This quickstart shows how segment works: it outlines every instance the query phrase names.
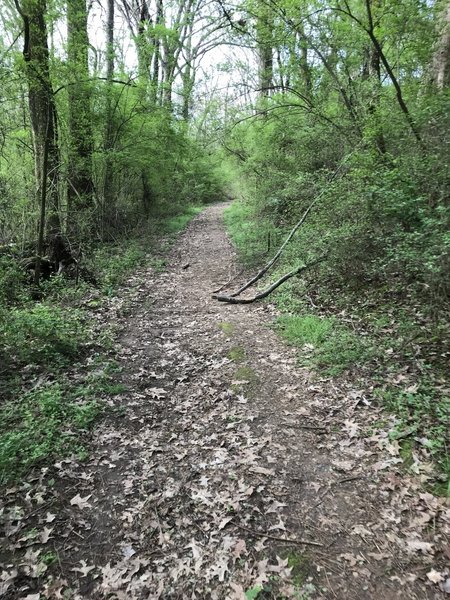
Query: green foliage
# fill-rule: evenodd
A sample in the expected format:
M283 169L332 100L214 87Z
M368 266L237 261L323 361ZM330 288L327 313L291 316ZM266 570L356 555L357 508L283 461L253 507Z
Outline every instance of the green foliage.
M409 468L414 464L413 455L417 441L428 450L438 465L441 474L441 482L435 486L434 492L444 496L450 497L450 466L448 440L448 425L450 421L450 396L448 390L445 386L437 386L436 382L424 376L419 383L408 390L403 390L385 385L376 391L377 397L393 412L399 417L395 429L390 433L393 439L400 439L401 448L400 453L404 461L404 467Z
M102 285L103 290L110 294L116 285L123 280L124 276L131 273L138 265L142 263L145 257L145 252L141 241L137 240L131 240L118 245L105 245L101 247L95 252L91 262Z
M255 266L260 259L280 240L280 233L279 229L273 226L270 221L258 216L255 212L254 207L247 203L240 201L234 201L224 212L224 219L229 232L230 236L238 251L240 260L247 266Z
M384 402L400 419L397 428L400 433L407 431L416 434L420 432L423 436L422 443L433 453L439 453L446 449L448 430L448 424L450 420L450 396L447 390L438 390L430 380L423 379L420 384L412 391L405 391L391 388L383 389L377 392Z
M44 304L37 304L30 307L12 309L8 311L1 309L0 332L3 341L1 351L5 362L23 365L31 363L48 366L53 363L64 364L78 355L83 344L88 341L88 336L84 327L84 321L81 312L74 309L68 310Z
M23 301L29 297L27 291L24 270L20 268L17 258L8 253L2 254L3 249L0 245L0 306L5 305L9 305Z
M262 587L258 585L246 590L245 594L246 600L255 600L263 589Z
M2 483L14 480L30 468L49 458L63 456L81 449L79 437L74 434L89 429L102 410L102 406L89 390L74 388L55 382L34 389L4 404L0 412L0 479Z
M371 351L359 336L349 330L333 318L327 318L314 315L281 315L276 322L276 327L284 338L291 344L301 348L300 361L306 365L312 365L320 371L332 375L336 375L349 368L356 366L360 366L372 356Z

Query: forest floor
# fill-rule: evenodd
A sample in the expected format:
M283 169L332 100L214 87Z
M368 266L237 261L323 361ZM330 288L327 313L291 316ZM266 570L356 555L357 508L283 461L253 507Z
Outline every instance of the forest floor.
M450 510L444 499L436 498L423 487L424 464L406 472L398 443L390 441L385 431L375 424L390 418L371 400L370 381L366 387L345 377L325 378L297 365L295 350L283 344L271 327L275 311L271 305L219 305L211 294L240 269L222 223L223 205L214 205L194 219L171 250L166 271L158 274L151 266L137 270L124 287L119 301L97 317L105 324L118 318L121 332L114 351L121 370L114 376L123 391L107 398L111 409L95 431L87 461L69 458L32 473L24 482L5 491L2 515L6 526L0 592L5 598L216 599L288 598L367 599L430 599L446 597L450 590Z

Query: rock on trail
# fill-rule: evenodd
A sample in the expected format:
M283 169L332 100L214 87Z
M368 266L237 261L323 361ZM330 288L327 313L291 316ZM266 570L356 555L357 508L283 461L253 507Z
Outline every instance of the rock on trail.
M122 320L117 350L125 392L110 398L111 414L95 431L89 462L62 461L29 485L34 524L39 533L32 545L20 544L11 519L7 533L15 561L4 564L0 588L6 598L229 599L261 598L412 599L444 598L448 574L443 556L450 525L449 511L444 502L421 490L417 479L401 473L399 450L383 435L367 434L369 424L380 417L380 409L360 402L365 393L352 380L323 378L297 366L295 352L281 343L270 326L274 311L270 305L233 306L216 303L210 295L238 269L222 223L223 204L205 209L188 227L170 253L168 271L158 274L148 267L129 279L131 315ZM56 481L51 493L43 483L44 475ZM52 551L58 560L45 558Z

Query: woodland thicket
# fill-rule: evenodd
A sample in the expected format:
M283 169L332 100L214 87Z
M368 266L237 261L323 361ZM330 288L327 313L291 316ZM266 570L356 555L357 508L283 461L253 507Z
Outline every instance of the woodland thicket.
M307 218L277 264L276 276L301 264L315 263L302 279L294 279L277 291L278 306L292 315L313 307L322 321L331 312L356 319L379 342L354 349L351 335L339 330L344 366L380 359L373 346L381 347L387 357L413 363L423 379L434 368L436 373L410 403L424 405L415 421L432 412L441 450L448 406L442 402L443 376L448 365L448 299L450 291L450 6L447 1L323 0L106 0L93 4L80 0L5 0L3 4L0 74L0 288L4 373L26 362L54 360L54 354L75 354L76 325L53 303L81 284L109 290L116 271L132 270L135 250L130 241L193 207L232 196L238 199L225 218L244 261L253 266L265 261L283 237L311 206ZM107 250L120 245L119 257Z

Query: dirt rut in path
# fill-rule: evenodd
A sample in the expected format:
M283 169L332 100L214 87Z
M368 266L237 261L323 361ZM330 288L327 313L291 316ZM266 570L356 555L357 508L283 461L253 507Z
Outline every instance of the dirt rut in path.
M21 544L11 518L7 538L16 545L15 564L5 565L3 588L7 598L90 598L165 598L232 599L259 598L420 599L445 597L446 573L443 555L450 519L444 503L419 489L417 481L394 472L401 459L397 450L383 435L365 435L367 422L379 418L379 409L365 406L365 392L350 382L321 379L296 365L295 352L282 344L270 328L272 309L267 306L229 306L212 301L211 292L230 278L236 265L221 219L222 205L209 208L191 223L171 252L169 269L160 275L149 269L130 279L132 311L125 321L117 350L122 371L119 377L128 391L110 398L112 415L97 431L88 465L64 460L30 484L30 521L40 533L32 544ZM58 558L49 565L44 556L51 550ZM50 477L56 481L52 493L45 484Z

